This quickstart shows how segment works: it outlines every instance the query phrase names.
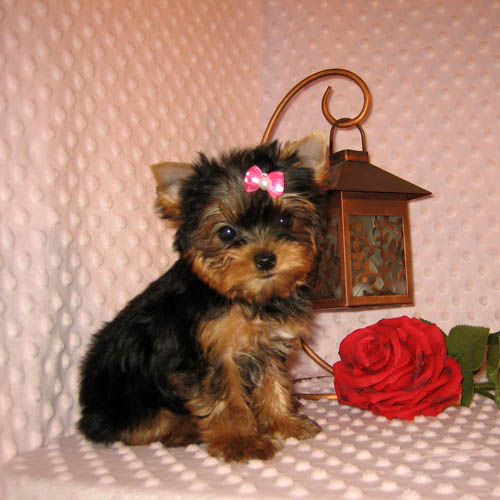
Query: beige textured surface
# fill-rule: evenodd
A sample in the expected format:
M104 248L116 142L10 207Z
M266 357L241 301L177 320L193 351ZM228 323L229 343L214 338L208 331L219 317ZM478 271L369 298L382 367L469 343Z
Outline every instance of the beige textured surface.
M58 439L34 451L16 458L7 468L8 484L5 500L92 499L190 500L207 499L325 499L338 498L351 500L397 498L402 500L451 499L500 499L500 485L498 480L500 451L500 427L495 406L490 400L480 399L469 408L448 408L436 418L416 417L414 421L388 420L368 412L326 401L304 403L304 411L322 425L323 431L312 440L300 441L289 439L284 442L282 450L270 461L253 460L246 464L226 464L208 455L205 445L192 445L185 449L166 449L158 444L131 448L118 443L110 447L94 446L76 435ZM303 390L330 390L331 379L304 383Z
M496 1L429 0L369 1L269 0L233 1L200 0L164 1L3 0L0 5L0 116L0 220L0 463L57 437L72 434L78 411L76 400L77 363L92 332L172 263L171 233L152 211L154 188L147 166L162 159L189 161L200 149L210 154L235 146L257 143L274 108L288 88L308 74L329 67L343 67L358 73L371 88L375 105L365 127L372 162L434 192L433 198L411 204L416 301L415 307L320 314L311 343L325 358L335 362L340 339L354 329L387 316L406 314L427 317L446 329L463 322L496 327L500 325L500 235L498 174L500 3ZM315 128L326 128L318 104L325 87L320 84L303 93L290 108L275 137L296 138ZM361 92L352 84L335 78L331 110L336 117L357 114ZM301 355L294 368L297 374L316 373L316 368ZM358 137L339 133L339 146L358 146Z

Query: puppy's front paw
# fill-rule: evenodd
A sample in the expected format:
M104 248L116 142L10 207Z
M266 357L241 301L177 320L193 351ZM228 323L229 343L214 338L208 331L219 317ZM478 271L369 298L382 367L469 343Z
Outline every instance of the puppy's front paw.
M293 437L295 437L298 439L307 439L315 437L318 433L322 431L321 426L311 419L302 415L298 416L300 423L297 428L297 435Z
M248 460L255 459L267 460L272 458L278 449L276 444L268 437L257 435L249 436L232 436L222 440L213 442L209 444L208 451L213 456L223 459L227 462L247 462Z
M271 427L267 429L267 433L279 439L284 439L292 437L300 440L313 438L315 436L322 430L321 426L304 415L293 415L295 416L277 422Z

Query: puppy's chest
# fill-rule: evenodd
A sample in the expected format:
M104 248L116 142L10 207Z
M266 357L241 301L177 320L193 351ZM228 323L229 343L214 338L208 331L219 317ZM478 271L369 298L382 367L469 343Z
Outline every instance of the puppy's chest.
M203 352L208 359L223 358L237 358L243 355L253 355L286 357L294 345L297 338L306 328L306 323L304 319L289 319L282 321L271 319L265 320L257 316L249 316L242 307L234 304L229 310L215 319L201 323L198 336Z

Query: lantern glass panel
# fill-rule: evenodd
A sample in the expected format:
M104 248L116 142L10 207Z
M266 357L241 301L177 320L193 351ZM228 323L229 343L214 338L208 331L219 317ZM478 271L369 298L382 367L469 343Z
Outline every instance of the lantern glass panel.
M407 284L405 258L403 224L403 217L399 216L375 215L351 215L349 217L351 260L352 284L353 297L367 296L404 295L408 293Z
M336 214L323 218L322 239L320 249L320 259L317 265L317 270L315 274L315 280L313 287L317 299L326 298L340 298L342 293L341 282L340 245L339 236L339 218Z

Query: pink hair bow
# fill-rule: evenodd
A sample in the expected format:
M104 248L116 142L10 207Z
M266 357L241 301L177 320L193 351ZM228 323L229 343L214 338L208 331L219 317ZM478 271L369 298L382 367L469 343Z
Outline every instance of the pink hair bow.
M246 192L252 192L261 189L268 192L273 198L277 198L283 194L285 185L284 174L282 171L274 171L267 174L262 172L260 168L256 165L254 165L246 172L245 179L245 188Z

